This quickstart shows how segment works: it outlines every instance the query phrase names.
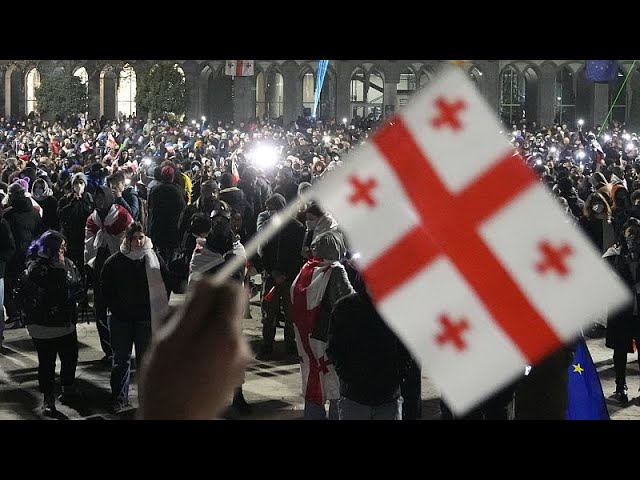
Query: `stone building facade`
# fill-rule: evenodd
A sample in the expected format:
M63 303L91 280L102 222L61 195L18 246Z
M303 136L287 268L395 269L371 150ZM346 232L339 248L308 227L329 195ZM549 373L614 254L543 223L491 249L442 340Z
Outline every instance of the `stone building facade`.
M634 60L621 60L617 79L607 84L594 84L584 77L584 60L468 60L460 64L488 100L509 124L518 123L523 117L540 125L549 125L555 121L572 124L581 117L587 125L602 123L616 99L611 118L640 127L640 69L633 67ZM225 60L166 60L177 65L184 76L189 94L187 115L191 120L201 118L243 121L256 116L278 118L286 125L305 112L313 111L317 60L256 60L253 77L231 77L224 74ZM0 116L19 118L37 108L33 89L43 77L61 71L71 71L86 82L89 96L88 118L115 118L119 111L128 114L135 112L135 79L159 62L142 60L9 60L0 62L0 109ZM428 83L441 64L442 60L331 60L329 64L316 114L321 117L350 120L354 116L389 116L408 101L411 94Z

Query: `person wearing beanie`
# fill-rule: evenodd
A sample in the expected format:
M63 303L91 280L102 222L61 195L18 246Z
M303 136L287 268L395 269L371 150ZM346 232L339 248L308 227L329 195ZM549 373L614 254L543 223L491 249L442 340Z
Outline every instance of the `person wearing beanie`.
M58 219L60 224L61 232L67 239L67 257L71 259L80 271L85 285L86 285L86 272L84 258L85 227L87 219L94 209L94 200L92 195L86 191L87 179L84 173L78 172L71 177L71 192L62 197L58 204Z
M220 188L219 199L229 204L233 211L239 212L242 218L242 225L240 234L242 243L246 244L255 231L255 220L254 211L252 205L248 202L244 192L234 185L233 174L226 172L220 176Z
M102 362L111 365L112 351L107 320L107 311L101 287L101 274L104 263L109 256L119 251L120 246L125 235L125 230L133 221L132 217L124 207L115 203L115 197L111 189L105 186L101 186L96 189L95 200L95 209L87 219L85 224L84 263L92 269L92 276L94 288L94 307L97 327L102 350L106 354Z
M7 263L6 267L4 288L5 294L4 304L8 319L8 328L22 327L21 314L16 305L13 292L17 284L17 280L26 267L26 251L33 240L37 239L44 230L41 215L34 209L31 198L26 196L28 185L28 179L18 179L9 186L7 200L8 207L4 209L3 215L10 227L16 246L16 253Z
M176 170L173 165L163 164L160 173L161 183L149 191L148 196L149 227L148 232L151 239L166 263L171 264L178 254L181 241L179 226L180 217L186 206L184 191L174 182Z

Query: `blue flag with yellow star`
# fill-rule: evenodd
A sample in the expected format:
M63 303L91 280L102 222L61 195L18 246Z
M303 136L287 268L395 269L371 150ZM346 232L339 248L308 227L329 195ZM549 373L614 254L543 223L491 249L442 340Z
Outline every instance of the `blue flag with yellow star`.
M568 390L568 404L566 416L566 420L610 420L602 388L595 365L583 338L581 338L577 346L574 360L569 367Z

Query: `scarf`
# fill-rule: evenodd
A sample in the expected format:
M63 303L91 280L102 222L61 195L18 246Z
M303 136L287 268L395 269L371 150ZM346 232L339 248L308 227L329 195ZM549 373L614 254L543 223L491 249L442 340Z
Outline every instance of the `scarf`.
M151 323L152 333L158 329L168 310L168 302L165 285L161 273L160 264L157 255L153 249L153 244L150 237L145 237L145 242L142 248L137 250L129 249L125 237L120 246L120 252L128 258L132 260L139 260L145 257L145 265L149 294L149 299L151 318Z
M110 255L118 251L127 227L134 221L129 213L121 205L113 204L110 209L104 220L100 216L96 210L88 217L85 230L85 263L93 268L98 249L107 245Z

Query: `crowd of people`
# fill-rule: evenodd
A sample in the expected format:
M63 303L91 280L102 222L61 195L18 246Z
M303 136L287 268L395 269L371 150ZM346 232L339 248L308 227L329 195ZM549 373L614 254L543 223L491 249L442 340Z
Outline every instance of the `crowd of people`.
M277 356L274 346L278 325L284 326L284 354L300 359L306 419L420 419L420 368L377 313L337 221L317 203L304 203L283 229L248 258L243 246L303 192L339 166L348 152L368 138L377 125L368 119L316 121L301 117L289 127L258 120L239 123L221 121L129 118L46 122L33 115L20 120L0 118L0 299L6 312L0 328L27 328L39 356L38 377L45 415L56 415L55 356L61 360L62 402L83 402L74 380L79 351L74 323L92 308L104 356L103 364L111 370L111 412L128 407L133 348L138 366L148 351L163 351L162 343L153 344L158 332L169 331L164 339L176 337L178 321L168 320L170 294L207 289L205 278L238 256L246 260L231 281L251 290L253 276L262 275L262 341L256 358L268 360ZM640 256L640 182L638 175L639 138L615 123L609 128L557 125L542 128L524 122L508 132L514 146L566 211L568 221L580 226L634 292ZM640 334L637 303L608 320L606 345L614 350L617 401L627 402L626 360ZM504 418L517 387L506 390L473 413L474 418ZM567 371L567 352L561 352L560 368L542 378L537 388L546 389ZM233 383L232 406L245 413L251 410L242 393L242 378ZM561 417L561 400L540 416ZM238 310L234 290L234 299L226 299L218 310ZM181 311L203 309L191 298ZM155 391L159 388L156 372L148 375ZM145 386L141 391L143 401L152 402ZM187 419L191 413L179 410L174 416ZM154 412L153 405L144 405L140 412ZM157 413L142 413L143 418L158 418ZM227 286L208 296L219 298ZM443 402L443 417L452 416ZM234 368L246 361L243 353ZM203 418L201 410L191 418ZM163 362L153 357L152 366Z

